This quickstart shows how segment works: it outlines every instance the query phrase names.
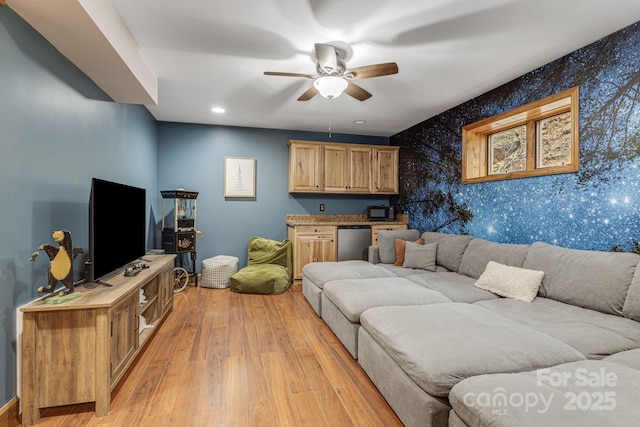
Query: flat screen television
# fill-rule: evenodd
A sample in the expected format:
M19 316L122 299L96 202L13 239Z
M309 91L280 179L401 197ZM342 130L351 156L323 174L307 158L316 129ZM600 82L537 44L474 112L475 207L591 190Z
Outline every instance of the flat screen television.
M145 189L99 179L93 177L91 189L89 214L90 218L89 242L91 267L87 269L85 281L96 281L101 278L106 279L127 265L143 257L146 252L146 193Z

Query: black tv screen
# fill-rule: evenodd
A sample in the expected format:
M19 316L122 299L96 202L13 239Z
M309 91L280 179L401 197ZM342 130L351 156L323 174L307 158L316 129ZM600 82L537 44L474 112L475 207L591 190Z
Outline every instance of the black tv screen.
M146 252L146 190L144 189L100 179L93 178L92 183L90 201L90 228L89 235L90 257L93 267L93 277L85 277L89 281L93 281L109 275L144 256Z

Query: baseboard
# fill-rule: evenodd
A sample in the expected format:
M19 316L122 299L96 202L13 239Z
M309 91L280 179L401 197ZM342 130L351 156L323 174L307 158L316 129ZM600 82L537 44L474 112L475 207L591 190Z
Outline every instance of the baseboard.
M17 397L13 397L4 407L0 408L0 427L7 427L12 424L14 420L18 420L19 402Z

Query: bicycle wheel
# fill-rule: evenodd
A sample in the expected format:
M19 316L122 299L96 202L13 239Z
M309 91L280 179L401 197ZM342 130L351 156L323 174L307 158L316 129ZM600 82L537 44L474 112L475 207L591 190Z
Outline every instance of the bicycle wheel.
M189 279L189 274L184 268L180 267L176 267L174 270L174 285L173 292L178 293L184 291L188 285Z

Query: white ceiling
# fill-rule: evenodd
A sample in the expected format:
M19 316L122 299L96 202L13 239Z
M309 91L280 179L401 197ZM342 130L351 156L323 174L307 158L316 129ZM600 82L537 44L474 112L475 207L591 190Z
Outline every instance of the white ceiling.
M299 130L326 131L331 123L332 132L389 136L494 88L549 62L640 20L640 0L263 0L181 0L112 0L158 80L157 105L146 106L157 120L166 121ZM337 42L350 46L347 68L394 61L399 65L399 74L357 81L374 96L363 103L345 94L331 101L318 96L304 103L296 100L313 82L307 79L263 75L264 70L314 74L315 66L311 59L314 43ZM213 106L225 107L227 113L215 114L210 111ZM74 0L93 13L88 6L91 0ZM366 124L353 124L358 119L366 120Z

